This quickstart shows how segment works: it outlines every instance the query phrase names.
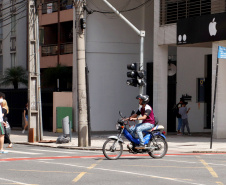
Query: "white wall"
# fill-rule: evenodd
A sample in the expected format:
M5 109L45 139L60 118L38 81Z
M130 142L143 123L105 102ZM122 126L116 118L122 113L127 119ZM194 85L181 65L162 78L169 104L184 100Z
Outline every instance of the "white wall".
M94 131L115 130L115 123L119 117L118 112L120 110L128 117L132 109L138 108L138 102L135 98L139 93L139 89L137 88L126 85L127 75L127 64L139 62L140 42L140 37L122 20L114 14L109 15L105 14L94 13L87 18L86 56L89 69L89 81L91 113L91 130ZM149 16L152 14L150 3L147 12L143 9L136 10L124 14L124 16L130 20L139 30L146 29L145 24L147 25L147 30L145 40L145 52L144 57L146 62L152 61L152 42L151 44L152 36L152 22L150 17L146 17L146 21L142 20L146 14ZM110 0L117 9L128 9L140 5L141 1L122 1L124 2ZM104 4L102 0L97 0L93 1L88 1L88 6L95 10L108 11L112 11Z
M213 53L211 48L185 47L177 47L177 100L178 103L182 94L187 94L191 96L192 96L192 101L188 101L188 103L187 107L190 107L191 109L188 115L188 119L191 131L192 132L204 132L204 103L200 103L200 108L198 103L197 102L197 93L196 95L197 89L197 78L204 78L204 69L205 55Z

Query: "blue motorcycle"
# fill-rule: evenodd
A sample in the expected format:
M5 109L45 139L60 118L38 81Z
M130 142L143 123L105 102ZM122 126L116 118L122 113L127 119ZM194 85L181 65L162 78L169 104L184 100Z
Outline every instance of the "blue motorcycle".
M165 135L163 134L165 133L164 128L162 125L158 125L157 121L153 129L143 132L144 136L144 139L145 149L136 149L135 147L139 145L140 142L137 136L135 139L130 133L127 127L128 127L128 121L125 121L125 119L122 115L120 111L119 113L122 119L119 119L116 125L116 129L119 130L119 134L116 136L112 136L108 137L108 138L103 145L103 148L102 148L104 156L108 159L113 160L117 159L122 155L123 149L123 144L124 142L122 138L122 133L131 143L127 145L127 149L128 148L130 153L136 154L141 153L148 153L151 157L156 158L161 158L165 156L167 152L168 148L168 146Z

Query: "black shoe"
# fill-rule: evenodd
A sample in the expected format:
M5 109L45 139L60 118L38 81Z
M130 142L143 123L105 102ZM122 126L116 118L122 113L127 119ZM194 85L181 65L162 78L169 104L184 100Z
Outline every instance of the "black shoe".
M145 149L145 145L138 145L140 146L136 146L135 149Z

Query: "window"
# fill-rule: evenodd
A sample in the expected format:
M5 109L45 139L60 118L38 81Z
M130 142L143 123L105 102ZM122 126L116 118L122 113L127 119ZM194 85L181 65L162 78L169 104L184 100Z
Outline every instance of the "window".
M11 36L15 36L16 34L16 16L14 15L12 15L11 20Z
M1 18L0 20L0 39L3 39L3 27L2 29L3 24L3 20Z
M16 67L16 53L11 53L11 67Z
M11 46L10 47L10 51L16 51L16 38L15 37L11 37L10 40Z
M3 75L3 57L4 56L0 55L0 75Z
M2 40L0 40L0 54L2 54Z
M162 25L166 24L175 23L177 22L177 20L191 17L195 17L208 14L211 14L211 0L161 0L160 17L160 24ZM215 8L217 9L221 8L220 6L218 7Z

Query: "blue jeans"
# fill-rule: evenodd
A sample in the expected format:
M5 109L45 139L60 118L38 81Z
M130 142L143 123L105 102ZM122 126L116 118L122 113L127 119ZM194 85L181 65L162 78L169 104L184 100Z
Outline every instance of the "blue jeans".
M178 118L178 126L177 131L181 131L180 130L182 126L182 118Z
M148 123L139 123L141 124L137 124L129 128L129 130L132 136L135 137L135 133L137 133L138 136L140 141L140 145L144 145L143 135L142 132L146 130L152 129L154 126L154 124Z

